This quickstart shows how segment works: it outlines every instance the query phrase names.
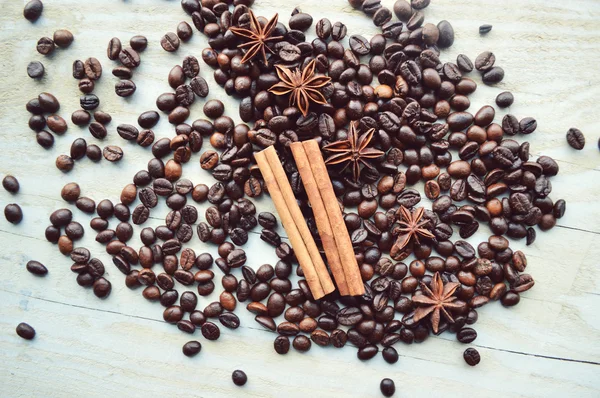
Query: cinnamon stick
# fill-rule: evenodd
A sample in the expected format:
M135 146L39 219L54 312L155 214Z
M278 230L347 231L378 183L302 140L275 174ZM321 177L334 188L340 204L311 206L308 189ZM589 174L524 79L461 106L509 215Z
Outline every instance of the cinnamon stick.
M341 261L338 248L334 237L334 233L320 192L303 145L301 142L290 143L290 148L294 157L295 161L309 200L325 253L339 291L342 296L350 295Z
M289 183L288 178L273 146L270 146L263 151L274 175L289 211L309 254L322 287L325 295L335 290L334 286L326 266L309 229L305 219L298 205L294 194Z
M307 156L310 161L311 168L325 206L334 235L350 294L355 295L363 295L365 291L364 287L350 238L342 216L342 214L329 177L327 169L318 144L314 139L302 142Z
M255 158L268 189L284 228L289 238L299 263L302 268L306 279L314 298L317 299L322 297L326 294L324 291L314 266L311 258L284 199L278 183L275 178L265 154L266 153L260 152L255 154Z

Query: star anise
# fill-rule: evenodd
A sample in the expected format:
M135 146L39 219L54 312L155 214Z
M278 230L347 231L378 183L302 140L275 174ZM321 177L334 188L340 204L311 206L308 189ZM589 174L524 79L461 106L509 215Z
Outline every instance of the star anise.
M296 105L305 117L307 115L309 107L311 101L320 104L327 104L326 100L322 93L318 90L330 82L331 78L324 76L314 76L315 64L315 60L313 60L301 71L298 68L293 71L281 65L275 65L280 82L271 87L268 91L276 95L285 95L290 93L290 105Z
M370 129L365 133L359 136L356 130L356 123L351 121L348 133L348 139L334 142L323 147L324 150L335 153L326 159L326 164L332 165L346 163L343 169L347 168L350 165L352 165L353 175L355 181L359 180L361 169L361 164L371 169L375 168L366 159L375 159L385 154L383 152L374 148L367 147L373 138L375 128Z
M421 283L421 288L424 294L412 297L412 301L420 306L415 311L413 319L416 322L431 314L431 322L434 333L438 333L440 318L440 312L449 323L454 323L454 319L448 310L460 309L463 305L453 302L457 299L453 295L456 290L459 286L459 283L451 282L444 284L438 272L436 272L433 277L431 283L431 290L423 283Z
M424 208L422 207L417 209L413 212L410 212L406 207L401 206L397 213L399 228L400 233L391 249L390 254L393 258L405 248L413 240L418 244L420 244L419 237L432 239L436 237L426 228L430 220L425 220L421 221L424 213Z
M272 19L267 22L263 28L253 12L249 9L248 13L250 18L250 29L231 27L230 30L235 34L250 40L238 47L244 48L248 47L248 49L241 61L244 64L261 52L265 63L267 63L266 50L273 52L267 45L268 42L282 39L282 36L270 37L278 22L278 14L275 14Z

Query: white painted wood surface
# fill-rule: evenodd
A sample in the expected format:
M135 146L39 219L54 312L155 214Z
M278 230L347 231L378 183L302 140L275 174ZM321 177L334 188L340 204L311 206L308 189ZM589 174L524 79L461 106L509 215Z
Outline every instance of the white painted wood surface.
M539 233L536 243L526 248L522 242L511 242L512 248L523 248L529 259L528 270L537 282L516 307L508 310L495 303L480 309L475 345L483 357L479 366L470 369L461 358L464 347L448 334L429 338L424 344L397 345L401 360L392 366L380 358L364 363L356 359L355 349L314 348L304 355L293 351L282 358L271 349L275 334L262 330L244 308L237 311L243 324L237 331L223 330L221 340L211 343L196 335L203 345L201 354L191 359L181 355L181 345L191 338L162 321L162 306L145 301L138 290L131 292L89 231L81 243L105 262L114 291L106 301L99 301L90 290L77 286L68 260L43 238L50 211L68 205L59 198L60 189L66 182L77 181L86 197L117 199L121 189L149 160L149 152L122 140L114 131L118 123L134 123L140 111L153 109L156 96L170 89L165 78L170 68L187 54L199 55L207 41L195 31L193 39L172 55L161 50L158 39L187 17L176 1L152 0L111 1L47 0L42 18L34 25L22 18L23 1L2 0L0 18L0 173L16 175L22 186L18 196L0 191L0 206L17 201L26 215L19 227L0 219L0 397L200 396L205 397L244 396L268 397L283 396L378 396L381 377L392 377L396 383L398 396L600 396L600 155L597 144L600 133L597 105L600 94L600 3L595 0L521 0L499 1L435 0L425 12L427 21L450 20L457 34L454 46L441 55L446 61L466 52L473 60L482 50L493 50L506 73L505 81L493 88L481 86L471 98L471 111L493 101L498 92L510 89L517 99L509 111L519 117L536 116L539 129L528 138L534 155L547 154L559 160L560 174L552 179L552 199L567 199L567 213L550 233ZM56 156L67 151L77 136L97 144L87 130L72 125L49 152L40 148L26 123L25 102L42 91L54 92L61 102L60 114L67 119L78 106L77 82L71 77L71 61L90 56L100 58L105 72L96 89L104 109L113 116L109 137L98 145L117 144L125 149L125 158L118 164L79 161L72 172L64 175L53 166ZM285 22L296 5L313 15L347 23L349 32L370 36L377 31L369 20L342 0L326 1L257 0L254 10L268 17L277 11ZM138 90L132 98L124 100L114 96L113 63L105 57L107 40L116 35L125 43L135 34L145 34L151 42L134 77ZM74 45L45 59L34 50L37 39L63 27L75 34ZM254 234L247 248L251 266L277 261L273 252ZM237 105L213 83L210 68L203 66L202 74L211 85L211 96L225 100L227 112L237 120ZM583 151L575 151L566 144L565 133L572 125L581 128L588 141ZM184 175L195 183L211 181L210 176L200 169L196 158L184 166ZM46 67L46 76L40 83L26 77L26 64L40 59ZM33 258L47 265L51 273L42 280L26 272L25 263ZM21 340L13 330L23 320L38 330L34 341ZM249 383L243 388L234 387L229 375L238 367L248 373ZM164 117L155 129L158 137L174 134ZM149 224L158 226L167 209L163 203ZM484 23L494 24L491 34L479 37L478 26ZM200 117L203 101L195 101L190 121ZM215 247L203 247L195 237L191 245L198 253L206 249L215 254ZM86 226L90 218L75 209L75 219ZM487 238L483 230L471 239L472 243ZM269 199L260 200L261 209L272 209ZM391 8L394 1L386 0L382 2ZM506 112L497 111L497 120Z

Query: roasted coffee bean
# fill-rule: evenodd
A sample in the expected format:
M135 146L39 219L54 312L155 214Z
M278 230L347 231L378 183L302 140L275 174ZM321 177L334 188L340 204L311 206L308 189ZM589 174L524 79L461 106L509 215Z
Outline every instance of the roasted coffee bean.
M44 265L37 261L32 260L27 262L26 267L27 271L35 275L42 276L46 275L48 272L48 270Z
M179 39L185 42L189 40L192 36L193 35L193 31L191 27L187 22L183 21L177 25L177 29L176 29Z
M178 36L174 33L172 32L168 32L161 38L160 42L161 46L165 51L169 52L173 52L177 50L179 48L180 44L180 40Z
M182 351L184 355L188 357L192 357L196 355L201 351L201 347L202 347L200 342L193 340L195 341L190 341L184 344L182 348Z
M292 343L293 347L298 351L301 352L305 352L311 349L311 340L307 337L303 335L299 335L294 338L294 339Z
M42 63L38 61L33 61L28 64L27 69L27 73L30 78L34 79L38 79L44 76L45 69Z
M481 358L479 353L476 349L472 348L469 348L464 351L463 356L464 359L467 364L471 366L475 366L479 363Z
M39 53L43 55L47 55L51 54L54 50L55 48L55 44L53 40L51 38L47 37L43 37L39 39L37 43L36 48Z
M23 16L31 22L35 22L41 16L43 9L43 4L41 0L30 0L25 4L23 11Z
M201 331L203 336L208 340L217 340L220 336L220 331L219 327L215 324L211 322L205 322L201 327Z
M35 337L36 333L33 327L26 323L20 323L16 328L16 333L22 338L27 340L31 340Z
M49 93L46 92L39 94L37 99L39 103L39 106L43 112L54 113L58 112L60 108L60 104L57 98L53 95Z
M123 48L119 54L119 59L123 65L128 68L137 68L140 64L140 59L139 55L135 49L129 48Z
M457 58L457 65L460 70L467 73L472 71L474 68L474 66L470 59L464 54L459 54Z
M575 128L570 128L567 133L566 135L567 143L573 148L577 150L581 150L584 148L585 144L585 138L583 134L579 129Z
M138 130L135 126L127 124L120 124L117 128L117 132L123 139L131 141L136 140L139 134Z
M110 146L106 146L103 150L102 153L105 159L111 162L117 162L121 160L123 156L123 152L121 148L117 146L112 145L108 145Z
M97 80L101 77L102 73L102 68L101 64L98 59L93 57L89 57L84 63L84 72L88 79L93 80L91 81Z
M146 49L148 42L146 37L141 35L134 35L130 40L130 45L135 51L140 52L144 51Z
M504 76L504 71L501 67L495 66L484 72L483 76L482 74L482 79L484 83L489 85L498 83L503 80Z
M134 94L136 90L136 86L134 82L130 80L119 80L115 85L115 92L118 96L123 97L128 97Z
M80 98L80 104L81 108L88 111L96 109L99 106L100 102L98 97L94 94L87 94L81 97Z
M390 397L394 395L396 390L394 381L388 378L384 378L380 383L380 390L382 394L386 397Z
M242 386L246 384L247 380L247 375L241 370L235 370L232 374L232 380L234 384L238 386Z
M105 298L109 296L111 291L111 283L103 277L99 277L93 284L93 291L95 295L99 298Z
M505 108L511 106L514 101L514 97L512 93L505 91L506 92L502 92L497 96L495 101L497 105L501 108Z
M483 72L490 70L494 65L495 61L495 56L492 52L488 51L486 51L478 55L475 61L475 67L478 71Z

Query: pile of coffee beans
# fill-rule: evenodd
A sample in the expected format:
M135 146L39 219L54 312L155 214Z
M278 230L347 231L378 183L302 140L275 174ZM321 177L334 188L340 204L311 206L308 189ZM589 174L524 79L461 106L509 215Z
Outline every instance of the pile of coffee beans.
M204 102L203 117L190 122L190 104L209 95L208 83L200 76L200 61L190 54L168 72L167 81L174 91L159 95L155 104L174 127L174 137L156 140L152 129L161 117L155 109L139 114L137 125L119 124L116 132L124 139L151 149L152 158L123 189L118 202L82 197L79 185L71 182L60 191L63 199L85 213L98 215L89 223L130 289L141 289L143 297L164 306L163 319L185 333L200 332L207 340L218 340L221 327L237 329L241 321L233 311L243 302L261 326L278 334L273 345L278 354L309 351L312 345L341 347L352 344L360 360L370 360L380 352L388 363L398 362L397 343L424 342L431 334L452 333L463 344L476 340L477 308L496 300L508 307L517 305L521 295L535 284L523 252L511 250L509 239L525 239L528 246L536 240L537 231L549 231L565 213L565 200L552 201L550 179L560 171L557 162L545 155L532 160L529 142L516 140L536 131L536 119L509 114L497 121L493 105L470 111L470 96L478 86L468 75L476 68L485 84L494 85L505 78L491 51L480 53L473 62L463 53L453 62L442 62L439 49L454 44L454 31L450 22L425 23L425 10L430 0L397 0L392 11L375 0L349 0L350 5L368 15L382 32L368 39L360 35L349 35L344 23L321 18L315 24L316 38L308 43L304 32L313 26L313 17L295 7L288 26L278 21L265 42L267 61L260 55L242 63L244 40L230 28L252 29L249 1L180 1L195 28L208 37L209 48L202 50L202 61L212 69L215 82L239 101L239 125L226 115L222 101L215 99ZM369 146L385 152L355 179L349 167L329 166L330 176L348 227L366 292L362 297L340 297L337 292L315 301L290 246L278 235L276 215L257 211L252 199L267 191L254 159L254 153L274 144L314 238L320 244L316 223L288 144L314 138L321 146L349 140L349 124L354 122L359 135L375 130ZM67 207L52 212L45 237L72 260L77 282L103 299L112 292L103 263L86 248L74 246L85 232ZM103 71L98 58L73 62L73 74L84 94L70 121L79 126L87 126L94 138L105 139L111 116L97 109L101 101L92 92ZM316 72L332 79L321 91L327 103L311 105L306 116L288 98L268 91L279 79L274 65L300 71L315 60ZM26 105L32 115L29 122L42 148L52 147L54 134L64 134L68 124L56 113L61 105L52 94L42 93ZM134 36L126 49L117 37L108 41L107 58L122 63L111 72L120 79L115 88L117 96L127 97L136 91L130 79L148 42L144 36ZM435 272L444 283L458 283L453 307L434 329L428 316L415 321L416 302L411 298L428 293ZM391 251L402 229L399 208L418 209L423 195L434 203L424 211L422 226L434 236ZM93 160L119 161L124 153L118 146L97 147L78 137L72 144L70 154L57 157L56 166L65 173L84 155ZM272 245L279 260L275 266L248 264L243 246L252 230L261 225L260 239ZM176 52L194 33L185 20L159 40L164 51ZM217 180L212 184L196 184L182 176L182 166L198 153L199 165ZM137 226L146 223L162 198L170 210L160 227L140 227L141 248L128 246ZM195 230L198 240L216 245L218 256L196 252L185 244L193 240ZM215 277L222 278L219 299L200 309L198 297L211 295L216 289ZM568 144L580 150L585 142L580 131L572 128L567 135ZM25 7L24 16L35 21L41 12L41 2L33 0ZM191 357L201 352L201 342L192 339L182 347L183 354ZM510 92L498 93L496 104L504 109L515 101ZM469 347L463 356L472 367L481 361L478 351ZM473 244L466 241L482 228L490 232L487 241ZM394 381L384 378L380 389L386 397L395 394ZM51 45L68 45L67 31L57 31ZM43 264L33 261L26 268L38 276L48 272ZM6 219L20 221L20 207L5 209ZM242 386L248 378L238 370L232 376L234 383ZM32 77L43 75L43 66L32 65ZM195 204L207 202L211 205L201 215ZM14 181L5 179L4 188L15 190ZM258 16L262 28L270 18ZM212 149L202 148L206 136ZM482 35L492 28L485 25L480 28ZM292 273L301 278L293 284Z

